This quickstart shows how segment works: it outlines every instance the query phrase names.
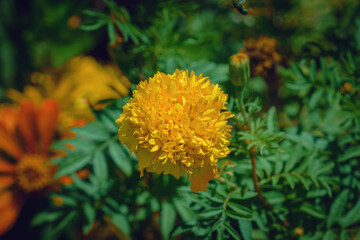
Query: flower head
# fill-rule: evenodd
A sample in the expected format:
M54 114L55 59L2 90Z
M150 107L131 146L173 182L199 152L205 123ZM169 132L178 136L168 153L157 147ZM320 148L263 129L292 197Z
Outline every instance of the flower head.
M18 103L25 102L33 102L39 106L46 99L52 99L58 104L60 113L59 117L60 125L66 129L76 126L80 126L85 124L92 120L94 116L91 111L90 105L96 109L102 109L105 105L103 101L109 99L115 99L129 94L129 88L131 85L129 81L116 66L110 65L100 65L94 58L86 56L79 56L72 59L63 66L57 69L50 69L43 73L36 73L32 74L32 85L25 86L23 94L13 89L8 90L7 95L13 101Z
M244 41L244 48L240 50L240 53L244 53L248 55L250 59L251 67L251 72L252 76L261 76L265 78L267 77L269 71L271 71L275 64L279 64L281 60L281 56L278 50L278 43L275 38L264 36L260 36L256 39L250 38Z
M169 174L179 178L186 172L190 177L192 191L207 190L206 183L215 176L217 169L217 159L226 157L230 152L228 146L231 126L227 125L227 120L233 116L225 107L227 96L217 85L211 84L209 79L201 75L196 76L194 72L182 71L177 70L171 75L158 72L152 78L139 84L133 94L133 98L123 107L123 112L116 122L119 126L119 140L133 152L134 151L139 160L139 169L142 177L144 168L149 172Z
M50 146L54 138L57 124L58 114L57 104L52 101L45 101L39 110L34 104L28 103L21 104L20 107L14 106L0 106L0 210L1 214L0 219L0 235L6 232L16 220L24 200L29 197L35 194L37 195L52 189L58 186L57 180L54 178L57 168L48 161L53 155L50 150Z

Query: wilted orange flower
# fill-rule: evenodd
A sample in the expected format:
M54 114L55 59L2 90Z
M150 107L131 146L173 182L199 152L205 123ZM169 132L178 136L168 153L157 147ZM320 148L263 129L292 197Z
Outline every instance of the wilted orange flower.
M352 94L354 92L354 88L353 87L350 83L346 82L341 89L341 93L345 94L346 93Z
M59 106L60 116L60 124L67 129L76 126L84 125L93 119L93 115L90 106L91 105L96 109L100 109L107 105L101 102L109 99L114 99L128 95L131 84L127 78L123 76L120 70L115 65L100 65L94 58L86 56L79 56L72 59L62 67L57 69L51 69L43 73L34 73L31 78L33 85L24 86L23 94L13 89L8 90L7 94L10 99L15 102L19 102L30 101L40 105L44 99L53 99Z
M261 76L265 78L267 77L269 71L273 68L275 64L279 64L281 60L281 56L278 50L278 43L275 38L268 37L263 35L255 39L254 38L250 38L244 41L244 48L239 51L248 55L250 59L251 71L252 76Z
M19 107L11 106L0 106L0 214L0 235L6 232L13 224L16 220L22 205L26 198L51 190L57 187L57 182L53 177L57 169L55 165L50 164L49 160L52 155L49 149L54 137L58 118L58 111L57 104L52 101L45 101L39 110L32 103L23 103Z
M225 107L227 96L217 85L211 84L209 79L201 75L197 76L192 72L184 71L177 70L171 75L158 72L151 78L138 84L137 89L133 93L133 97L123 108L123 112L116 122L119 126L119 140L134 152L139 160L139 169L142 177L144 168L149 172L169 174L179 178L186 172L190 178L192 191L206 190L208 181L214 178L217 171L217 159L226 157L230 152L228 148L231 126L227 125L227 120L233 116Z

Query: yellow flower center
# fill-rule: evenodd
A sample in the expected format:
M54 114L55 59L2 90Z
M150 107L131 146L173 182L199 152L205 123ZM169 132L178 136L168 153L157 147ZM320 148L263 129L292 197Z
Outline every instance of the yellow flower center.
M46 158L40 155L24 155L20 160L17 165L16 172L17 178L17 182L18 186L26 192L30 192L39 191L50 185L52 177L50 166L46 164Z

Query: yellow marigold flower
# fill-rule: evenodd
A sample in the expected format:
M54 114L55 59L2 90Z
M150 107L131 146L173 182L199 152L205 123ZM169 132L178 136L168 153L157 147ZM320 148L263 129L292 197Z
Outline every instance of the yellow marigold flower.
M218 85L211 84L209 79L200 75L196 76L194 72L182 71L176 70L173 75L157 72L154 77L141 82L133 93L133 97L123 108L123 112L116 122L119 126L119 138L122 144L127 145L131 152L134 152L139 160L139 170L142 177L144 168L149 172L170 174L179 179L186 171L191 181L191 188L193 192L204 191L209 180L213 179L217 171L217 159L226 157L230 152L228 148L231 126L227 125L227 120L234 116L225 107L228 96L222 92Z
M17 91L13 89L8 90L7 94L10 99L15 102L32 102L39 106L45 99L52 99L58 104L60 112L59 120L62 127L69 128L85 124L92 120L94 116L91 111L89 104L96 109L102 109L105 105L102 101L109 99L115 99L128 95L131 84L127 78L123 76L119 68L113 65L100 65L94 58L87 56L79 56L72 59L63 66L57 69L50 69L43 73L33 73L31 79L32 85L25 86L23 93Z

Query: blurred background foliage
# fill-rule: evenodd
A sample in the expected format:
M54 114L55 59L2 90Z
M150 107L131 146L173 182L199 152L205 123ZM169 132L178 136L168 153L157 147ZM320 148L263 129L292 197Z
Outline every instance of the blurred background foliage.
M99 0L89 1L1 0L0 5L0 100L7 103L6 92L7 88L23 89L26 84L35 84L30 81L32 73L60 67L70 59L80 54L93 56L101 63L115 63L132 84L131 90L135 89L135 85L158 71L171 73L176 69L187 69L209 76L212 82L217 83L229 94L228 107L235 115L232 121L231 155L219 161L217 178L208 184L209 191L191 194L186 179L177 180L171 176L148 174L139 179L136 156L118 142L116 119L129 97L107 101L104 109L91 109L96 119L85 126L71 129L78 137L55 142L54 149L66 152L66 157L53 160L60 166L57 176L69 176L72 180L61 192L53 193L46 199L36 199L28 202L14 227L3 239L19 239L26 234L34 239L304 239L359 239L360 203L360 115L359 58L360 46L360 5L358 0L249 0L245 3L249 13L244 16L234 9L230 0L182 1ZM252 77L243 87L234 87L229 80L229 57L240 50L250 56Z

